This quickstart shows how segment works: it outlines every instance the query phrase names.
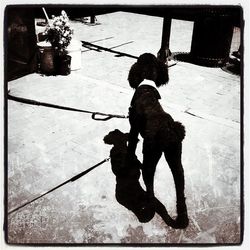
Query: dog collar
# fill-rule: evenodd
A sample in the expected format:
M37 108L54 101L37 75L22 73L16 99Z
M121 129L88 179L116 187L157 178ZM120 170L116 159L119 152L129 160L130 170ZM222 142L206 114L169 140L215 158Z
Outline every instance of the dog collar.
M156 86L154 81L146 79L144 79L139 85L138 87L142 85L147 85L151 86L155 88Z

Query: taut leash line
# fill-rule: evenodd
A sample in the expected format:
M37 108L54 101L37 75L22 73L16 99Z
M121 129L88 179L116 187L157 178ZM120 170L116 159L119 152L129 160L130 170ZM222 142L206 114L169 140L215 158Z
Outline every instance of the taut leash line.
M8 94L7 96L9 100L17 101L18 102L33 105L41 106L59 109L70 111L72 111L86 113L92 114L92 119L97 120L104 121L108 120L112 118L127 118L129 117L124 115L108 114L99 112L95 112L86 110L78 109L65 106L62 106L54 104L49 103L41 102L35 100L19 97ZM104 118L96 118L96 115L105 116L107 116Z
M8 215L13 213L24 207L29 204L39 199L55 190L66 184L70 182L73 182L85 175L89 172L96 168L97 167L110 160L110 158L107 158L93 166L82 172L67 180L53 188L48 191L29 201L13 209L8 212Z

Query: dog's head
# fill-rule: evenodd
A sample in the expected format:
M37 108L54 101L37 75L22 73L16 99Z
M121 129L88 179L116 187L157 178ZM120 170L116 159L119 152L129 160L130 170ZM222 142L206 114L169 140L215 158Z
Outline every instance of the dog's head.
M128 140L128 133L124 133L117 129L113 130L115 131L108 132L110 133L108 134L104 137L104 140L103 138L105 144L114 145L120 143L126 143Z
M153 54L149 53L145 53L140 56L135 64L133 64L129 72L128 79L129 83L132 88L137 88L141 82L145 79L153 80L155 83L157 87L159 87L166 84L169 80L168 71L168 67L162 62L156 58Z

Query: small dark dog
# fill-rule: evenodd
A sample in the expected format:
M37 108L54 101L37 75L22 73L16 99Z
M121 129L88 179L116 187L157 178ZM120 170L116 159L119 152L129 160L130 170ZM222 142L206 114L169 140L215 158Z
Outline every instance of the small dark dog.
M140 222L147 222L151 220L154 216L155 212L153 208L149 202L148 203L146 192L142 188L139 182L140 174L141 163L136 157L128 165L127 158L127 148L128 134L124 134L119 130L116 129L104 137L104 142L110 145L114 145L110 151L111 163L112 170L116 177L116 198L119 203L124 206L135 214Z
M174 228L178 228L178 226L174 220L170 217L165 207L159 200L155 198L154 205L153 207L152 204L148 199L147 193L144 191L139 182L140 174L140 169L142 166L141 162L136 158L129 162L127 160L127 148L128 134L123 134L120 130L116 129L104 137L104 142L110 145L114 145L110 151L111 163L112 170L116 177L116 198L119 203L125 207L133 212L137 217L140 222L147 222L151 220L156 212L162 217L166 224Z
M164 153L167 162L172 172L175 184L177 201L177 221L180 227L185 228L188 224L188 219L184 193L184 173L181 161L182 147L182 141L185 136L185 128L181 123L174 121L170 115L164 111L159 102L160 94L154 86L158 87L167 83L169 79L168 74L168 69L166 65L158 60L153 54L145 53L139 57L137 62L131 67L128 78L129 83L131 87L136 89L131 102L131 106L129 110L129 119L131 127L129 135L128 154L130 159L134 158L138 140L139 132L143 138L143 160L142 173L147 192L150 199L154 201L154 190L153 186L155 170L162 153Z

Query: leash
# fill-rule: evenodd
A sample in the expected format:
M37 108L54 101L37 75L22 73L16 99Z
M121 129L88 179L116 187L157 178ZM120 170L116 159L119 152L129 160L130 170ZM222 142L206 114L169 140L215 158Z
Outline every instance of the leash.
M70 182L73 182L85 175L89 172L96 168L97 167L110 160L110 156L109 158L107 158L93 166L82 172L76 175L60 184L53 188L48 191L45 192L41 194L35 198L15 208L8 212L8 215L13 213L37 200L48 194L57 189Z
M92 114L92 119L99 121L106 121L113 118L128 118L128 116L112 114L108 114L99 112L95 112L86 110L79 109L63 106L58 105L49 103L41 102L35 100L18 97L11 95L8 92L7 96L9 100L11 100L22 103L33 105L41 106L59 109L79 112ZM99 115L100 116L107 116L103 118L101 118L95 117Z
M85 41L80 41L82 42L82 46L87 48L89 49L98 50L96 51L101 51L101 50L116 54L117 57L122 57L124 56L132 58L137 59L140 57L136 56L126 53L120 51L114 50L112 49L119 47L133 42L134 41L129 41L129 42L118 45L108 48ZM172 64L167 66L169 68L173 66L177 65L177 62L176 62Z

